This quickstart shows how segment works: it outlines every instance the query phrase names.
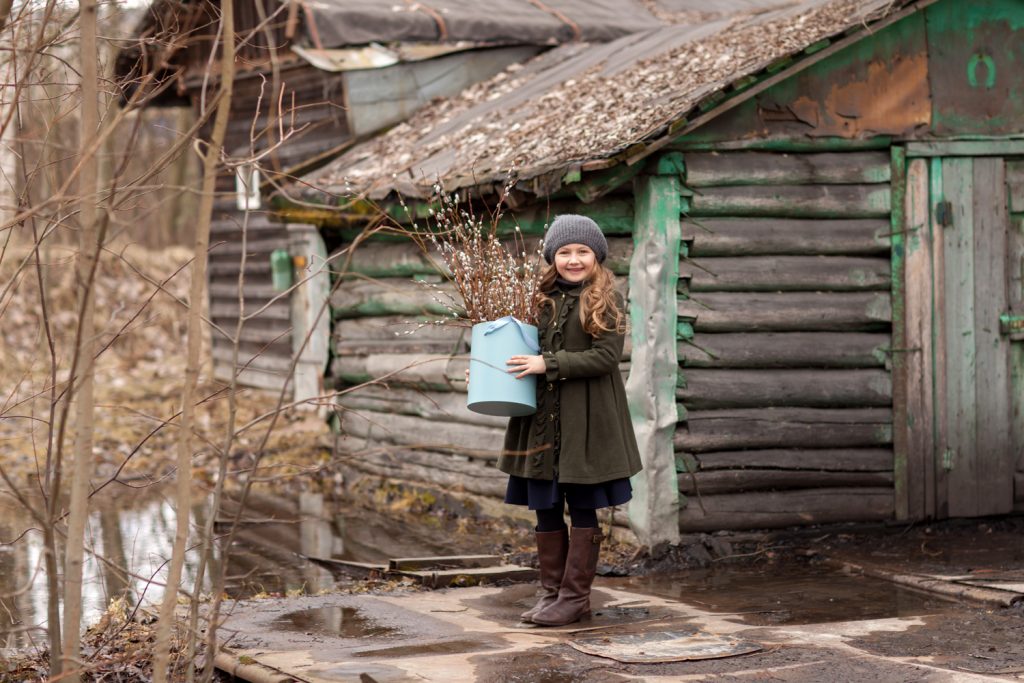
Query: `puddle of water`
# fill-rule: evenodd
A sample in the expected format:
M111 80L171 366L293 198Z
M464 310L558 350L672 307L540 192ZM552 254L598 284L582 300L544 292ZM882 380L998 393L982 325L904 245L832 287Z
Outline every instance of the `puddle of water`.
M290 591L313 593L334 588L339 580L328 570L306 560L302 556L329 556L364 562L378 562L390 557L454 554L449 541L439 529L418 536L415 531L367 510L352 511L333 508L318 495L302 494L298 507L290 500L261 498L251 500L242 518L250 520L239 528L230 552L218 546L211 571L226 570L228 596L242 599L262 592L284 594ZM98 500L90 514L86 534L86 548L93 548L115 565L130 570L128 576L89 556L84 566L83 627L96 621L112 599L123 595L130 606L157 603L162 597L162 589L147 585L148 576L162 582L175 535L176 515L169 496L150 488L130 497ZM25 510L0 497L0 648L16 648L45 644L47 600L43 567L44 549L41 533L28 530L36 526ZM207 502L201 499L191 510L192 533L204 526L210 514ZM190 589L195 583L198 552L187 554L182 583ZM225 534L229 526L219 523L232 517L225 512L216 527L216 533Z
M397 629L382 625L378 622L364 615L361 609L350 607L333 606L297 611L286 614L274 620L273 625L284 630L335 636L347 638L364 638L390 636L398 633Z
M649 576L610 580L613 585L637 592L679 601L712 613L734 614L745 623L753 625L800 624L913 616L944 611L950 603L879 579L847 575L836 571L798 566L788 566L771 570L725 567L703 570L694 570L675 575Z
M354 657L409 657L423 655L442 655L463 653L494 649L496 645L470 640L448 640L432 643L364 650L353 653Z

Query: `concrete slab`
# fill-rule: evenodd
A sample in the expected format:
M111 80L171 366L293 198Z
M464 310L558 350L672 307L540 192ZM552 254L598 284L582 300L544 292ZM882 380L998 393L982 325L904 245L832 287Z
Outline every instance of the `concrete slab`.
M276 681L387 683L411 681L550 681L559 683L646 680L656 681L755 680L766 677L789 681L858 680L970 681L1013 680L1006 677L951 670L926 658L885 655L850 643L923 627L928 615L789 626L750 626L739 615L710 613L679 601L613 588L612 581L599 578L594 595L594 619L558 629L519 624L518 614L534 601L536 586L479 587L380 594L340 594L236 603L222 630L235 660L279 673ZM733 638L760 645L762 652L724 659L650 664L623 663L579 652L568 645L574 639L672 631Z

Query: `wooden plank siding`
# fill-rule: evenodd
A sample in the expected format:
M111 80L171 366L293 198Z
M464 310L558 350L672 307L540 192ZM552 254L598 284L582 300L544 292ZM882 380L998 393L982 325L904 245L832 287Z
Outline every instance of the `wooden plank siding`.
M1008 238L1008 285L1009 313L1024 317L1024 213L1024 184L1024 161L1008 161L1006 167L1008 198L1010 209L1012 213ZM1015 500L1024 500L1024 466L1024 342L1011 343L1010 354L1011 403L1011 441L1012 451L1017 454L1015 484Z
M212 352L215 378L228 381L234 369L243 385L279 390L287 377L292 358L291 315L289 299L272 289L269 254L275 249L288 247L288 233L283 224L273 222L265 212L251 212L247 219L228 202L221 200L215 210L215 219L211 226L211 249L208 270L210 318L225 334L214 331L212 338ZM232 366L234 340L240 309L238 289L241 266L243 229L246 237L244 279L244 312L247 317L263 309L259 314L245 321L238 341L239 353L237 365Z
M891 181L893 177L889 150L815 153L734 151L683 152L691 210L682 219L683 254L678 292L679 421L674 439L681 492L688 502L679 517L682 532L828 522L889 519L894 515L892 340Z

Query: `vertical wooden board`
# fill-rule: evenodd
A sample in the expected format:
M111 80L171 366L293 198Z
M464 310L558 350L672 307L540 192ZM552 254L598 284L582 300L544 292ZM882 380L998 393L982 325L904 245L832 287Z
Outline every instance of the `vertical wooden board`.
M904 277L906 250L906 231L907 225L905 200L907 189L906 150L902 147L896 146L891 149L891 176L892 210L890 221L892 231L890 261L892 305L892 347L894 351L891 362L891 406L893 411L894 485L894 511L897 519L907 519L911 517L908 483L908 439L907 408L906 333Z
M974 386L976 412L975 479L976 515L1000 514L1010 512L1013 506L1013 482L1014 460L1011 448L1009 355L1009 339L1000 333L998 317L1007 310L1006 246L1009 221L1003 158L986 157L974 159L973 180L973 209L975 276L974 299L974 318L976 366Z
M975 450L977 429L974 379L976 363L974 231L972 190L974 158L962 157L942 159L943 195L950 208L951 224L943 227L945 266L943 277L945 308L942 333L946 341L946 365L947 451L942 455L948 471L949 516L954 517L975 516L980 505L974 483L977 475L977 454Z
M906 392L907 513L910 519L934 516L934 460L932 384L932 253L929 220L928 161L915 158L908 164L905 201L905 223L906 227L904 277L905 323L904 347Z
M948 517L948 472L944 465L944 454L948 448L947 407L946 339L943 333L943 327L946 314L946 296L943 280L946 267L944 228L939 222L935 207L944 200L942 166L942 158L931 158L929 162L929 229L933 252L932 311L931 315L932 343L932 355L931 364L933 375L932 393L934 406L933 413L933 470L935 474L935 508L937 517Z
M1017 456L1016 470L1024 472L1024 343L1011 343L1010 353L1011 375L1011 422L1013 451ZM1024 216L1014 216L1011 222L1008 248L1009 252L1008 264L1009 268L1009 305L1011 313L1024 316Z

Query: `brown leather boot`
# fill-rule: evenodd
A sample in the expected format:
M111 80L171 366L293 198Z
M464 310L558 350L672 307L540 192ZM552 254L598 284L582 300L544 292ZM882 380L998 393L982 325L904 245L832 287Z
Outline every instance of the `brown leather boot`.
M568 553L565 569L557 599L553 603L537 612L530 620L534 623L546 626L562 626L590 616L590 596L592 584L595 576L600 547L603 537L599 528L574 528L570 532Z
M558 596L560 586L565 568L569 542L567 527L559 530L546 532L535 532L538 555L540 582L544 593L535 606L521 615L522 622L530 622L537 612L555 602Z

